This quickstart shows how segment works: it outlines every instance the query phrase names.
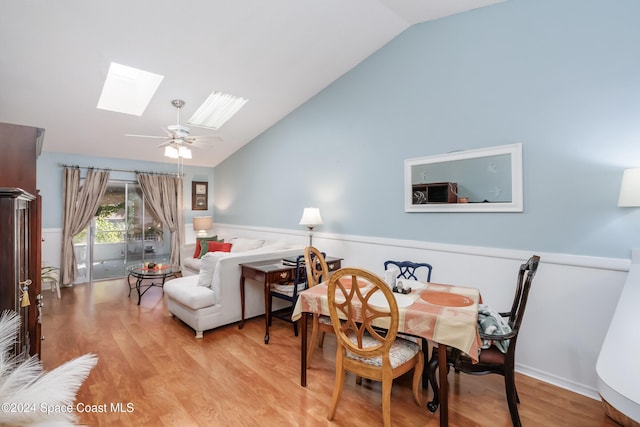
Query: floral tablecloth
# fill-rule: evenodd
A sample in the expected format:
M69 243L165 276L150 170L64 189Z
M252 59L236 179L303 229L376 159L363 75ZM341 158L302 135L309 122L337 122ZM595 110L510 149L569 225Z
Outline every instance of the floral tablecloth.
M478 304L481 300L479 290L475 288L464 287L433 283L429 283L422 289L414 289L408 295L398 294L397 300L401 300L399 307L399 327L397 331L417 336L458 349L470 356L476 362L481 342L477 329L478 309ZM291 319L295 321L301 317L303 312L329 315L327 286L325 282L300 293Z

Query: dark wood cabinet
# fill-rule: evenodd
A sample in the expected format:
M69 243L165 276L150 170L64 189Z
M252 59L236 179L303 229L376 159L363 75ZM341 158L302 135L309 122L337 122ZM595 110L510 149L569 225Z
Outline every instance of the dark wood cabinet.
M0 123L0 145L6 150L3 166L0 170L0 264L0 310L12 310L18 312L22 322L15 349L16 353L40 354L41 326L40 320L41 292L41 199L36 188L36 160L41 150L44 131L38 128Z
M40 128L10 124L0 123L0 145L3 150L3 163L0 172L0 187L7 188L19 188L34 195L37 194L36 183L36 161L42 149L44 134L44 130Z
M412 189L413 193L412 198L412 204L418 204L445 203L458 203L457 190L457 183L449 182L442 182L438 183L413 184Z
M31 305L31 295L30 291L33 284L31 269L30 242L31 202L35 200L34 196L17 188L0 188L0 215L1 221L0 258L3 266L0 272L0 304L2 310L12 310L18 313L21 318L20 330L15 347L15 353L29 353L31 349L31 343L29 331L30 322L29 309Z

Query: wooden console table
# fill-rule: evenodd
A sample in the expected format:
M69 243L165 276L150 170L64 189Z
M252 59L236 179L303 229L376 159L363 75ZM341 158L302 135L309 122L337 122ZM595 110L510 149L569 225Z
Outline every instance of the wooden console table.
M243 329L245 318L245 279L251 279L263 283L264 289L265 321L265 335L264 339L265 345L269 343L269 318L268 314L271 310L270 303L270 283L281 283L291 281L295 276L296 267L283 264L282 259L269 260L240 264L242 270L240 280L241 308L241 321L239 325L239 329ZM342 258L331 257L327 256L326 261L330 272L341 268L341 264Z

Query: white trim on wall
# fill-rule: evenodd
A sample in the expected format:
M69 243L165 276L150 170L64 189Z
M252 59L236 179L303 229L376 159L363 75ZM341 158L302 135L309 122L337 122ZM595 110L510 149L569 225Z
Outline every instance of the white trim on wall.
M541 264L532 289L522 330L518 342L516 371L595 399L599 399L595 366L599 352L624 284L631 263L630 259L620 259L460 245L316 232L313 244L330 255L344 258L343 266L356 265L382 275L382 263L387 259L405 259L424 260L434 265L432 282L451 283L480 288L485 301L501 311L510 308L519 265L535 253L541 256ZM285 239L293 243L306 244L308 236L305 230L284 229L226 224L215 224L215 233L228 238L237 236L270 239Z
M521 260L530 256L531 252L521 250L459 245L444 243L397 239L318 232L314 230L314 239L323 239L329 241L347 242L425 250L469 255L484 256L514 260ZM628 272L631 264L631 259L624 259L565 254L549 253L545 252L539 254L544 256L544 262L550 264ZM254 226L242 226L230 224L215 224L216 233L221 230L228 235L233 235L235 231L239 235L249 235L253 232L274 234L274 235L308 239L308 232L288 229Z
M479 287L485 300L497 309L508 308L513 297L516 276L519 265L534 253L541 256L541 264L532 289L517 349L516 371L599 400L595 367L600 349L624 285L631 260L471 246L457 245L418 241L316 232L314 236L314 245L331 255L344 258L343 266L356 265L382 275L382 263L387 259L413 259L426 260L434 265L432 281ZM283 239L295 244L305 245L308 240L307 230L286 229L214 223L214 233L226 238L237 237L253 237L274 240ZM43 229L42 258L55 266L59 260L61 228Z

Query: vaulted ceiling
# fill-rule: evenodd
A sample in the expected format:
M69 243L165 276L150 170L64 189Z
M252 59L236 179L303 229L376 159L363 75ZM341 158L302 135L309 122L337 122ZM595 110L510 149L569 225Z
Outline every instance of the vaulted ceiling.
M120 0L98 1L74 0L4 0L0 17L0 121L45 128L44 151L62 152L93 156L171 162L157 146L158 140L126 137L125 134L164 135L164 128L176 123L176 112L170 101L177 98L187 101L180 118L183 124L213 90L248 98L249 102L217 132L223 141L197 150L186 165L215 166L338 78L413 24L497 3L505 0L209 0ZM141 117L97 109L96 105L111 61L163 75L164 79ZM191 127L191 135L211 134L209 130Z

